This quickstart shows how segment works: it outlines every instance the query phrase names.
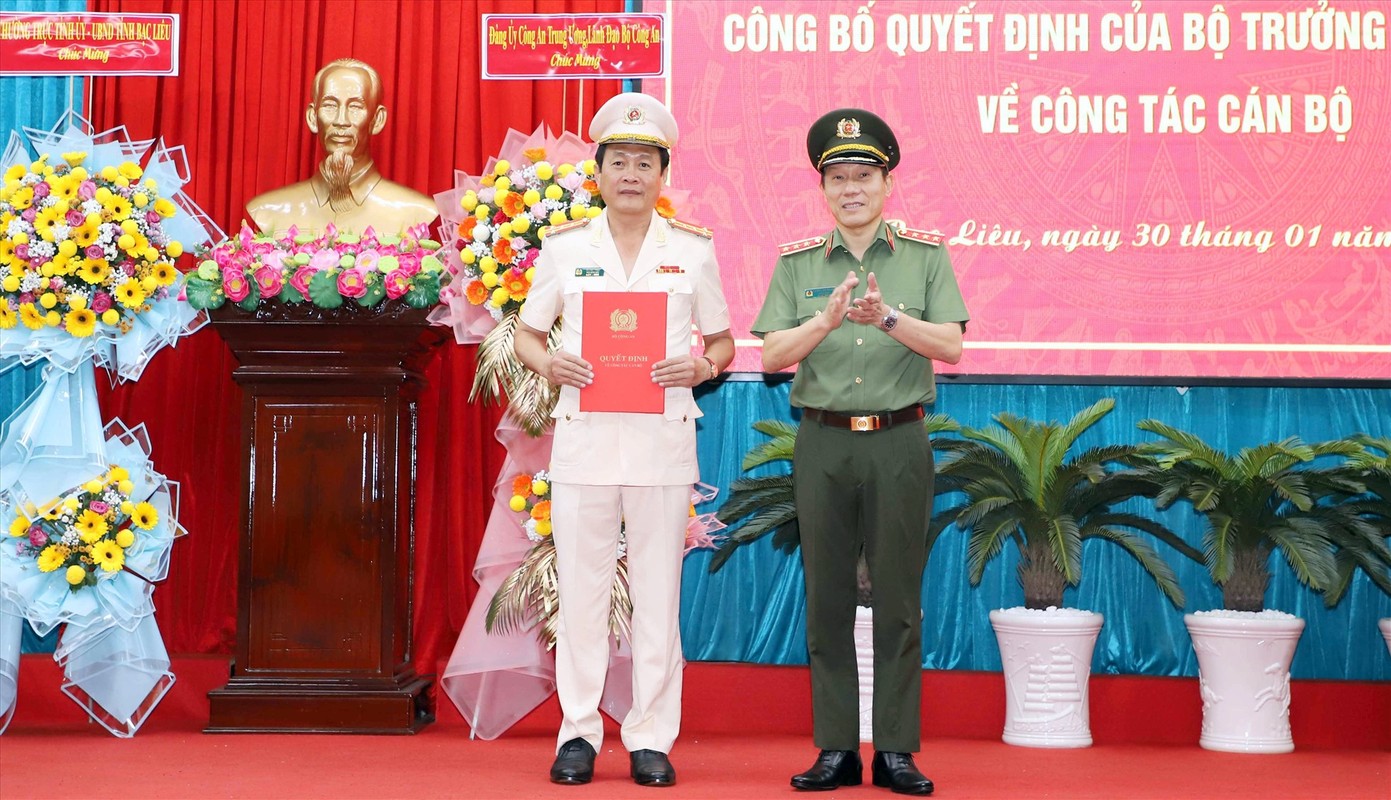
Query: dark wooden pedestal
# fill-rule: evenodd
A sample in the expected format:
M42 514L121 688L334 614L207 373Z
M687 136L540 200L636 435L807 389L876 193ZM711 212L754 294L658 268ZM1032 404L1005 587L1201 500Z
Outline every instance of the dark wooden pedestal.
M240 542L237 647L228 686L210 692L210 732L413 733L434 720L427 689L432 676L418 677L410 665L414 499L418 398L424 383L421 371L447 330L426 323L427 310L394 306L383 312L366 312L351 303L335 311L275 304L252 316L229 306L212 313L214 324L240 363L232 375L243 391L242 420L244 499Z

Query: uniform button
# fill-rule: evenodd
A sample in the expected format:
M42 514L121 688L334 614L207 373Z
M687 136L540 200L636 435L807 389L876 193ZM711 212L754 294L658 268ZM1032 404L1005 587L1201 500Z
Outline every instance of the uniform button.
M863 264L859 265L859 270L862 272L866 271L865 270L865 268Z
M862 339L864 338L857 338L856 343L858 345L863 345L864 340Z
M567 414L565 418L569 422L572 418L570 414Z
M861 384L864 380L860 377L856 377L855 379L855 383L857 384Z
M821 310L817 310L815 313L816 315L820 315L822 313Z
M682 420L683 423L687 421L688 420L688 416L687 415L683 415Z
M905 305L903 303L899 303L897 308L901 311L905 309Z

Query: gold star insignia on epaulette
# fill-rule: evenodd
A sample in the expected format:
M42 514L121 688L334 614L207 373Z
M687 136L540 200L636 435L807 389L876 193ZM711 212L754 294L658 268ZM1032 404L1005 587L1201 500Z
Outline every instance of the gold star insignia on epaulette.
M671 219L669 222L672 227L703 238L709 239L713 237L713 232L711 229L696 225L677 219Z
M827 241L826 237L822 236L818 236L785 244L779 245L778 251L780 256L792 254L812 249L818 247Z
M939 231L927 231L905 227L897 230L897 235L901 237L933 246L940 246L943 242L946 235Z
M550 227L547 232L547 237L553 236L568 231L581 229L589 224L590 220L588 217L582 219L574 220Z

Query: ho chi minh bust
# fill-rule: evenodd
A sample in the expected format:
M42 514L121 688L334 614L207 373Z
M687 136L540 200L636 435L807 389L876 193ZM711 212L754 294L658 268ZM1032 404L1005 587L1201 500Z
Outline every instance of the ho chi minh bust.
M328 154L310 179L255 196L247 205L248 214L262 231L281 235L293 225L304 231L321 232L330 222L340 229L361 232L370 226L382 233L397 233L413 225L430 222L438 215L432 198L382 177L370 155L371 138L384 128L388 112L382 101L380 77L372 67L355 59L338 59L322 67L315 76L312 99L305 116L309 130L318 137Z

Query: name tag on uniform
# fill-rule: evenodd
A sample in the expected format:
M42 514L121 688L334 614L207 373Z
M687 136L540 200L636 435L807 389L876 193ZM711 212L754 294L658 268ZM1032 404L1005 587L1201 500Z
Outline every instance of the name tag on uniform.
M662 265L657 268L656 272L659 274L685 274L685 269L678 265Z
M815 298L826 297L830 296L836 287L821 287L819 288L812 288L804 290L804 297L810 299Z
M574 272L574 277L600 277L604 276L605 272L604 268L592 267L586 268L576 268Z

